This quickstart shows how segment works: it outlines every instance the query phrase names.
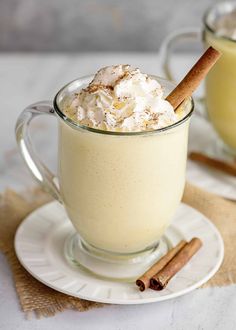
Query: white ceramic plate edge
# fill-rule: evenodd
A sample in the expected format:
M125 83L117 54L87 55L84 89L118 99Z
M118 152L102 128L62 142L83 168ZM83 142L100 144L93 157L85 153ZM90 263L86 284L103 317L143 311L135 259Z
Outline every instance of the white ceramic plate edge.
M218 261L211 271L201 280L194 284L189 286L185 289L180 291L163 296L154 297L146 298L141 296L141 292L137 289L137 293L140 293L140 297L142 299L132 301L132 299L128 300L124 302L124 299L119 299L113 298L111 302L107 302L107 298L102 299L98 298L94 299L90 296L83 295L82 293L75 294L65 289L61 289L51 283L46 282L36 274L32 272L25 262L21 258L21 257L17 252L17 242L19 230L21 226L21 224L18 228L15 235L14 245L16 254L18 259L22 265L32 276L45 285L55 290L68 295L78 298L91 301L109 304L123 304L121 305L130 304L143 304L157 302L175 298L181 296L190 292L201 286L207 282L217 271L221 265L224 257L224 245L223 240L217 228L213 225L211 221L204 216L204 221L208 223L212 228L215 232L219 241L220 247L220 252ZM51 203L55 203L55 200L35 210L24 219L22 223L27 221L31 216L33 212L34 214L39 209L43 207L47 206ZM187 205L186 206L201 214L200 212L194 209Z

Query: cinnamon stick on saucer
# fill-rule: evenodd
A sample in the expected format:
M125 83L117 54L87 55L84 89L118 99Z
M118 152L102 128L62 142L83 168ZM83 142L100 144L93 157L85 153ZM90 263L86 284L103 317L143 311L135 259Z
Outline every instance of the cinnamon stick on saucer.
M150 283L150 288L154 290L160 290L164 289L172 277L186 264L197 251L201 248L202 244L201 240L198 238L193 238L190 242L185 245L168 264L155 275L151 278Z
M194 91L196 90L200 83L205 77L209 71L219 58L221 55L217 50L210 46L206 51L195 64L183 79L171 93L167 96L166 101L167 99L173 107L175 111L179 105L184 101L186 97L191 96Z
M179 242L178 245L173 248L165 255L160 259L146 272L136 281L136 285L139 286L140 291L144 291L145 289L149 288L150 284L150 279L164 267L165 267L170 260L187 244L187 242L183 240Z
M211 167L226 173L232 175L232 176L236 176L236 163L230 163L226 162L216 159L210 157L201 153L197 152L191 152L188 157L189 157L189 159L203 164Z

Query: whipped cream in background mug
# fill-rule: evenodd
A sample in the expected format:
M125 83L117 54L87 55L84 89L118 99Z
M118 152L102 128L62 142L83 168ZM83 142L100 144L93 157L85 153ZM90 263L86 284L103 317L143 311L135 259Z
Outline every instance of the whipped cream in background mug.
M173 107L163 98L175 87L172 83L157 77L144 74L128 65L118 65L100 69L96 75L75 80L62 88L54 98L54 106L49 102L39 102L28 107L19 117L16 128L16 134L21 152L28 166L38 182L63 204L71 221L79 234L82 242L91 253L98 252L100 259L103 252L110 255L116 261L120 256L130 258L146 251L151 253L171 221L181 199L185 183L185 175L189 122L193 108L192 99L188 99L174 112ZM54 176L38 159L31 149L31 145L26 130L32 118L44 113L55 115L59 118L58 169L59 189L54 183Z

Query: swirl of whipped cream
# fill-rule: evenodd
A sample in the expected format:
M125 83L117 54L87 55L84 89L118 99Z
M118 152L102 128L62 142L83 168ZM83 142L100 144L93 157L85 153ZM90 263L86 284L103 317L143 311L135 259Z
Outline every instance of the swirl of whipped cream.
M217 35L221 37L227 37L233 39L231 40L236 40L236 10L231 11L233 12L224 15L216 20L214 28L215 28L216 32Z
M94 77L88 87L78 92L70 102L64 111L67 116L82 125L99 129L111 131L139 131L152 130L168 126L179 120L170 103L164 99L162 86L156 80L145 74L141 73L139 69L134 69L129 65L117 65L115 66L110 66L100 69Z

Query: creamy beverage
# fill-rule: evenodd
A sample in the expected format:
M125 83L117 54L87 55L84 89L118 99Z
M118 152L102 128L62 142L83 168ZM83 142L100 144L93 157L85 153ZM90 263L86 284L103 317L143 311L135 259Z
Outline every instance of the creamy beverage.
M236 104L235 106L236 98L236 9L228 14L227 13L214 21L211 26L214 32L207 29L204 34L206 44L211 45L222 53L221 59L216 64L207 77L206 82L206 96L207 108L210 119L219 135L226 144L234 150L236 150Z
M112 252L126 254L141 251L150 247L155 246L169 224L180 202L184 188L189 119L183 120L188 114L192 107L191 99L187 99L175 113L171 104L164 99L164 95L169 92L156 79L126 65L118 65L100 69L88 86L83 85L74 93L69 93L58 105L72 125L66 125L62 120L59 125L59 173L60 191L65 206L70 219L84 241L97 248Z

